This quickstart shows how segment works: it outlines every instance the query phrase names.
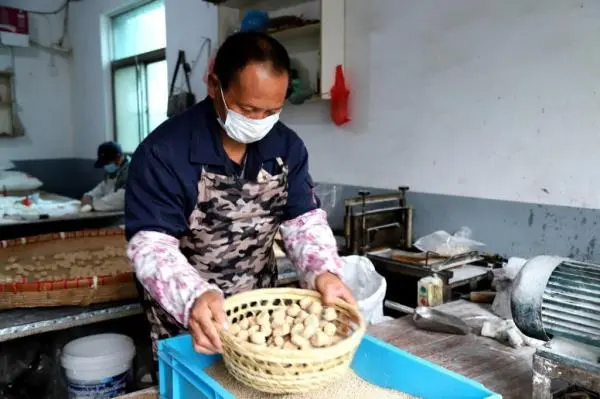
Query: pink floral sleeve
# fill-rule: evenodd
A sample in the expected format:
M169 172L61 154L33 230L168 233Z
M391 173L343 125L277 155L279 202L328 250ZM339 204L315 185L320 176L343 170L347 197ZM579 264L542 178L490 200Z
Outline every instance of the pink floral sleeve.
M285 222L281 226L281 232L287 254L290 259L299 270L309 288L314 290L316 277L325 272L331 272L340 276L343 263L338 254L337 242L327 221L327 213L321 209L315 209L296 218Z
M136 275L140 282L153 298L171 315L183 326L187 327L190 312L195 300L207 290L213 290L220 291L218 287L205 281L189 263L179 249L179 242L176 238L159 232L141 231L129 241L127 254L134 267Z

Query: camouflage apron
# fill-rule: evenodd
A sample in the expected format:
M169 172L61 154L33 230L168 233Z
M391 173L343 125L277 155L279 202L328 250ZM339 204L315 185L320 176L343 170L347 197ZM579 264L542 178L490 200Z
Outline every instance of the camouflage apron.
M230 177L207 172L203 169L198 186L198 202L189 219L189 228L187 234L180 239L180 248L190 264L197 269L201 276L210 283L217 285L227 296L256 288L274 287L277 279L277 268L272 247L275 235L279 227L288 196L287 187L287 168L281 159L277 157L280 173L274 176L261 169L255 182L248 181L237 177ZM184 328L159 305L138 283L143 297L142 301L147 318L150 324L153 354L156 363L156 345L158 340L174 336L184 332Z

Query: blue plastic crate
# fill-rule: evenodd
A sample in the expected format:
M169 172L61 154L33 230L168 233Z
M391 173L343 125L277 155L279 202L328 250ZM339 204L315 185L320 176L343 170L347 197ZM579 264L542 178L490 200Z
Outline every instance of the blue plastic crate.
M352 368L358 376L371 383L385 388L396 389L409 394L426 399L501 399L501 396L490 391L481 384L417 357L372 337L365 336L358 349L352 364ZM198 398L221 399L236 399L203 370L220 359L220 355L208 356L199 354L193 351L190 335L184 335L159 342L159 359L160 399L194 399Z

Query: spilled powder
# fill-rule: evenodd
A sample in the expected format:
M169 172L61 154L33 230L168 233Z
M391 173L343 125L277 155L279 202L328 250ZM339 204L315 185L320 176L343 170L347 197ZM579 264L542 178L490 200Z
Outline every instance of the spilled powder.
M381 388L365 381L359 377L351 370L339 381L313 392L297 394L291 394L279 395L263 393L255 390L237 381L234 377L230 375L222 361L219 361L205 370L205 372L217 381L230 393L238 399L319 399L323 398L332 399L417 399L417 398L398 391Z

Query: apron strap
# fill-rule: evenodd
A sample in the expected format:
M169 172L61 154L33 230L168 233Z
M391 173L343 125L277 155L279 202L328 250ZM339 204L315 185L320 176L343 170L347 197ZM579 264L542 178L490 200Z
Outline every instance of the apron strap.
M247 161L247 153L246 151L242 160L242 165L241 171L238 177L243 179L245 176Z
M281 157L277 157L276 160L277 163L281 169L283 173L287 175L288 171L287 165L284 163Z

